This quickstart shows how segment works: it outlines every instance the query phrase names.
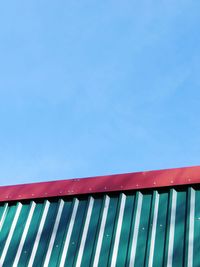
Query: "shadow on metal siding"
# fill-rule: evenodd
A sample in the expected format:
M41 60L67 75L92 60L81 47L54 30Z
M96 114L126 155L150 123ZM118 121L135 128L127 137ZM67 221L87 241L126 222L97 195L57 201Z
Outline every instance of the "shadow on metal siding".
M0 203L0 266L27 266L78 267L89 266L96 267L115 266L120 267L125 266L129 267L134 266L156 267L165 266L200 266L199 250L200 246L200 191L189 188L185 191L171 189L167 191L155 191L130 193L108 194L101 197L97 196L90 196L83 198L74 198L73 200L61 199L57 201L53 200L44 200L44 202L31 201L30 203Z

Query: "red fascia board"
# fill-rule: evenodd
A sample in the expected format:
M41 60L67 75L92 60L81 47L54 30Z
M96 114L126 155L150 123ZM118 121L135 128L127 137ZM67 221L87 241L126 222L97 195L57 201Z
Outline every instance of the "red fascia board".
M0 186L0 202L6 201L21 200L63 196L84 195L82 194L100 193L120 191L135 190L168 187L193 184L200 184L200 166L195 167L190 167L178 168L162 170L139 172L95 177L78 179L73 179L57 181L43 182L10 186Z

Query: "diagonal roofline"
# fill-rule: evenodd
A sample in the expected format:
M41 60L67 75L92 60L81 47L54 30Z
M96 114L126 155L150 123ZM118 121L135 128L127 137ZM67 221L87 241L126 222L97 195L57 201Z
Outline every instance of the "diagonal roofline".
M101 176L77 179L73 179L44 182L6 186L0 186L0 202L6 201L23 200L43 198L79 195L95 193L99 193L123 191L143 189L147 189L179 186L183 185L200 184L200 166L194 166L192 167L187 167L177 168L158 170L139 172Z

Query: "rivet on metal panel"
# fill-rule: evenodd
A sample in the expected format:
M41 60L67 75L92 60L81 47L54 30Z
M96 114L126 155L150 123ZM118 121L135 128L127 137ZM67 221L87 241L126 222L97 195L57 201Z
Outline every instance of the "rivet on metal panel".
M161 227L164 225L160 224L160 228Z
M56 247L57 249L59 245L56 245Z
M189 179L188 177L188 181L191 181L190 177Z
M143 226L142 230L146 229L144 228Z
M59 194L62 194L62 191L60 191Z
M73 240L72 245L75 245L75 242Z
M34 196L33 192L31 195L32 196Z
M21 195L18 195L18 197L21 197Z
M89 192L90 191L93 189L89 188Z
M27 252L28 251L24 251L25 255Z
M175 181L172 180L169 182L173 183Z
M105 186L104 189L105 190L108 188Z
M49 193L46 192L43 194L47 195Z
M140 185L136 184L136 188L137 187Z
M154 181L153 184L156 185L156 181Z
M121 188L123 188L122 184L120 187Z

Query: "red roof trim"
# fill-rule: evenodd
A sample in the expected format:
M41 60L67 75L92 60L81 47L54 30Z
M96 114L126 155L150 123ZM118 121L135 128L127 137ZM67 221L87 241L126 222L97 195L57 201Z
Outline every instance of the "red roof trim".
M182 185L195 184L200 183L200 166L195 167L190 167L170 169L162 170L141 172L122 174L95 177L79 179L75 179L56 181L28 184L9 186L0 186L0 201L22 200L27 199L31 199L51 197L73 195L77 195L93 193L111 192L118 191L123 191L140 189L144 189L165 187Z

